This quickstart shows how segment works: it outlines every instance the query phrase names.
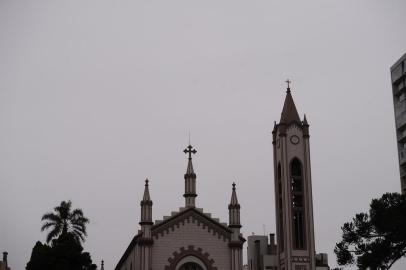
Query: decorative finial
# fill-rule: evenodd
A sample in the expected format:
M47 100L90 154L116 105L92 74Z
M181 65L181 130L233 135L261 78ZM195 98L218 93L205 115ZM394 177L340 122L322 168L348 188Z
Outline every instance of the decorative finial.
M236 188L235 189L236 185L234 181L232 185L233 186L233 190L237 189Z
M287 93L290 93L290 84L291 82L288 78L285 82L287 83Z
M196 154L198 152L189 144L187 148L183 151L184 153L189 155L188 157L191 161L192 157L192 154Z
M149 181L147 177L145 181L145 186L148 186Z
M104 260L102 260L101 263L101 270L104 270Z

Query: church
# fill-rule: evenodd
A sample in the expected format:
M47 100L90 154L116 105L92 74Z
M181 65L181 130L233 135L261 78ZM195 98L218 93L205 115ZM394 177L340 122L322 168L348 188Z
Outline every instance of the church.
M219 270L223 269L242 270L242 248L245 240L240 232L240 207L237 197L235 183L233 183L229 208L229 224L221 223L218 219L212 218L210 213L206 213L200 208L196 208L196 175L193 168L192 155L197 152L190 144L184 151L188 156L187 169L184 175L185 183L185 205L174 212L169 216L165 216L163 220L152 222L152 207L153 203L150 196L148 178L145 182L145 188L142 200L140 204L141 208L140 231L134 237L115 268L117 270L150 270L154 269L169 270Z
M188 156L186 172L184 176L184 193L185 205L164 218L153 222L152 217L152 208L153 204L149 191L149 183L146 179L144 192L141 204L140 231L135 235L116 266L115 270L240 270L244 269L255 270L263 269L284 270L302 270L329 269L325 259L322 266L317 261L315 250L311 170L310 162L309 125L305 115L302 121L298 113L290 91L289 81L279 124L275 122L272 134L274 173L276 226L277 244L272 244L273 261L269 267L259 260L265 256L255 252L248 247L248 265L243 266L243 247L245 240L240 231L242 226L240 222L240 205L237 198L236 186L233 182L229 207L229 220L228 224L221 222L196 206L196 174L193 169L192 156L197 151L189 144L184 151ZM254 261L251 256L257 257Z

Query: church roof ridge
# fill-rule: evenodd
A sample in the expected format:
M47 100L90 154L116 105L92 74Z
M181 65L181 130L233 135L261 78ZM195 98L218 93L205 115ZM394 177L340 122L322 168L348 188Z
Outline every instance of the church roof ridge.
M115 268L115 270L119 270L122 264L124 264L125 261L128 256L131 252L133 248L137 243L139 238L140 238L142 234L138 233L139 234L135 235L130 243L122 256L117 264Z

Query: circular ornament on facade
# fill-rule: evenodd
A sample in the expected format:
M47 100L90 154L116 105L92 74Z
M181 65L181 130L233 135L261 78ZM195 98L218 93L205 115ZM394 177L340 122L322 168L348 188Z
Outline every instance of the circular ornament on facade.
M291 143L296 145L297 144L301 141L300 140L298 136L294 135L290 137L290 141Z

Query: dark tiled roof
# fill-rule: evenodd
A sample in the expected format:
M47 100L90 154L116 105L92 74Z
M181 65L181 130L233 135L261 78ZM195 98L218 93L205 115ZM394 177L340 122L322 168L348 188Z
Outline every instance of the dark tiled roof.
M283 108L281 115L280 123L282 123L289 124L293 122L301 123L301 121L294 102L291 93L289 89L288 89L285 100Z

